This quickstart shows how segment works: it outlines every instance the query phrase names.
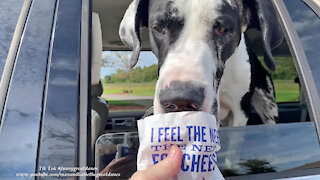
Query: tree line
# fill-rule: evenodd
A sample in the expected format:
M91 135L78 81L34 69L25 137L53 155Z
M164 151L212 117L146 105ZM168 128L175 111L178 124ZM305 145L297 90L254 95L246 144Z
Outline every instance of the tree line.
M158 76L158 65L154 65L147 67L137 67L133 69L130 69L130 59L128 54L124 53L116 53L116 55L120 61L114 62L110 67L118 67L116 73L110 75L106 75L104 79L106 83L137 83L152 82L157 80ZM269 72L274 80L294 80L297 76L296 69L295 71L295 66L291 57L275 57L276 67L276 71L274 72L268 70L263 61L261 56L259 58L263 65ZM115 63L118 63L118 66L114 66Z
M158 65L151 65L153 66L146 67L140 68L142 67L137 67L128 71L122 69L118 69L117 72L111 75L107 75L104 79L106 83L129 83L127 82L135 83L152 82L157 80L158 74Z

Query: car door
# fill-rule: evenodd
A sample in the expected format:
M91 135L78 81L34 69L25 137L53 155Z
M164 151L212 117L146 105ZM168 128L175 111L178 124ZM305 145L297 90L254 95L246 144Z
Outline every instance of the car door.
M48 176L60 178L66 178L55 175L61 173L76 172L72 169L62 167L84 167L88 165L87 136L90 113L89 94L90 75L89 50L89 34L90 25L89 11L90 5L86 0L67 1L51 0L47 1L35 0L17 1L0 1L6 5L0 7L1 11L10 14L11 11L20 15L13 39L5 42L11 44L1 83L1 103L0 156L0 179L14 179L18 176L34 176L38 174L46 175L38 178L44 179ZM1 36L12 36L13 32L9 31L9 34L1 32ZM17 18L11 22L13 31L17 22ZM1 21L1 25L9 22ZM3 54L1 49L1 59Z

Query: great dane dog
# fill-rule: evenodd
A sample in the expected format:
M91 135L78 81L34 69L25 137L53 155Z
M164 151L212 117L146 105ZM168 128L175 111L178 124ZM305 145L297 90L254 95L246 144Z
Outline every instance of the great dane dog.
M275 70L275 65L271 50L276 47L282 42L283 34L270 0L134 0L128 8L120 25L119 32L122 42L133 50L131 61L132 68L137 63L141 49L140 28L148 26L151 49L158 59L159 69L159 77L157 82L154 103L154 114L184 111L204 111L215 115L227 126L243 126L247 124L251 104L255 108L264 123L274 124L278 116L278 109L275 101L274 88L270 76L260 63L250 47L250 43L245 32L250 28L261 30L265 49L264 61L271 70Z

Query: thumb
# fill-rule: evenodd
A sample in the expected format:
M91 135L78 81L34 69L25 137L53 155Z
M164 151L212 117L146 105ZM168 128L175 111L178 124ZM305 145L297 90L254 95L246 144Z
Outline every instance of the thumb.
M181 166L182 158L182 151L175 145L171 147L167 157L162 161L155 165L145 170L134 173L130 180L150 180L148 179L157 180L167 180L175 176L179 171Z

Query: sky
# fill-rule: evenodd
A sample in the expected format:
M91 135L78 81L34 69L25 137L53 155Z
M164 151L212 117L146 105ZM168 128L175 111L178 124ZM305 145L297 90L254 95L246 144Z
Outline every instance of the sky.
M154 54L150 51L143 51L140 53L140 57L136 66L134 67L148 67L152 65L157 64L157 60ZM101 79L103 79L106 75L110 75L114 73L115 73L118 68L114 67L102 67L101 72ZM113 56L114 52L110 51L104 51L102 57L103 55L103 59L104 58L109 56L111 59L111 61L115 61L117 60L116 57Z

